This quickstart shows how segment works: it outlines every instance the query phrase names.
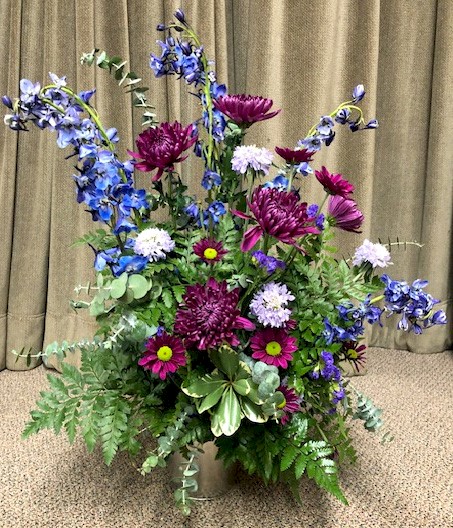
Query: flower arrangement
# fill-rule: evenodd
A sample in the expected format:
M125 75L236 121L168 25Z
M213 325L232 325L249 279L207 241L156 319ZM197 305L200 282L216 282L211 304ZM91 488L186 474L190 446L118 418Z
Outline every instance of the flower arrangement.
M87 309L99 322L95 338L72 344L50 345L37 355L64 357L70 351L81 349L81 369L63 363L61 376L49 375L50 389L43 393L24 432L25 437L42 429L66 430L72 442L78 429L91 452L99 442L108 465L120 449L142 458L140 471L144 474L165 463L172 453L180 452L186 460L174 498L186 514L190 511L191 496L196 489L196 458L204 442L214 441L226 466L238 461L248 473L257 473L266 483L284 480L297 495L297 481L305 474L346 504L338 479L338 465L356 459L349 435L348 418L360 419L372 433L382 428L381 412L342 375L341 361L351 362L357 370L365 363L364 323L380 325L384 316L398 315L398 329L416 333L446 322L445 313L435 307L440 302L424 291L427 281L416 280L411 285L376 272L391 265L389 247L365 240L349 261L335 258L330 242L337 229L359 233L364 218L353 198L354 186L341 175L311 168L317 152L333 143L336 127L343 126L354 132L378 127L376 119L366 122L359 104L366 92L361 84L353 90L352 98L321 118L295 148L276 147L274 152L244 142L248 128L278 115L271 100L259 96L227 94L227 87L219 83L198 37L179 8L172 23L157 26L164 35L160 56L151 54L150 65L156 77L175 75L185 82L198 100L202 116L194 124L158 123L136 73L126 71L126 62L98 50L83 55L82 63L106 69L132 93L133 105L144 110L144 131L138 135L129 160L121 161L116 153L117 130L104 127L91 101L96 90L77 92L68 87L65 79L50 73L51 83L45 86L22 79L19 99L1 98L10 111L4 120L12 130L25 131L30 123L57 133L57 146L70 149L76 161L74 178L77 199L102 227L80 239L93 249L96 285L80 286L75 290L89 299L73 301L74 309ZM200 201L189 196L177 168L192 152L205 163L201 183L207 195ZM304 203L304 179L315 177L326 191L322 204ZM134 170L150 173L151 191L134 187ZM162 223L153 218L160 207L169 214ZM147 452L143 442L149 436L158 440Z

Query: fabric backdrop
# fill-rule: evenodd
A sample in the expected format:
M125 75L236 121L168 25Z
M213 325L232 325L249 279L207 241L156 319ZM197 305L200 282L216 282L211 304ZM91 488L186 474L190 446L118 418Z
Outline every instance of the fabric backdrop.
M363 104L366 117L379 119L379 130L353 133L341 128L334 143L315 157L317 168L324 164L333 172L342 172L357 188L355 196L366 218L362 235L343 233L336 239L342 255L349 255L364 238L423 242L423 250L414 246L392 250L394 264L390 276L411 281L419 277L430 281L429 292L447 302L447 313L452 320L452 208L453 142L450 127L453 120L452 84L453 78L453 2L449 0L296 0L195 0L178 2L161 0L0 0L2 27L0 38L0 94L17 95L20 78L47 82L48 71L67 76L70 85L79 90L97 87L95 103L105 125L118 127L122 152L134 146L134 137L140 130L140 115L132 112L128 98L105 71L80 66L79 55L96 47L129 60L132 70L143 76L160 120L179 120L186 125L197 117L197 102L175 78L154 79L148 66L149 52L158 52L156 24L168 20L180 4L199 33L211 58L215 60L218 79L228 85L230 93L258 94L274 99L275 106L284 110L278 117L253 126L245 141L273 149L275 145L292 147L320 117L348 98L353 87L362 82L368 92ZM96 327L87 313L75 314L67 301L75 296L73 288L92 279L93 254L88 247L71 248L71 243L94 226L89 215L75 201L72 163L56 145L54 134L35 129L18 135L4 128L0 132L0 198L2 210L0 264L0 368L27 368L9 351L29 345L37 349L54 340L89 338ZM395 331L394 319L369 337L371 344L420 352L438 352L452 346L452 323L418 337ZM199 193L200 166L186 162L181 169L193 193ZM304 200L320 200L319 185L309 178L303 182ZM149 177L140 174L139 185L146 185Z

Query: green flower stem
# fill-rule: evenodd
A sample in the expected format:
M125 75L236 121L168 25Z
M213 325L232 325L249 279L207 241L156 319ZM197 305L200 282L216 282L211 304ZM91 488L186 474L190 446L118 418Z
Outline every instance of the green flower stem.
M334 111L327 115L330 116L328 117L334 118L338 111L339 111L344 108L355 110L359 113L359 123L364 123L363 112L360 107L354 105L352 101L348 101L341 103ZM318 127L318 122L317 124L313 125L309 131L307 135L307 137L311 137L316 130L317 125Z
M318 210L318 214L321 212L327 200L330 195L330 194L326 192L324 197L320 205L319 206Z
M288 181L287 192L291 192L292 185L293 179L296 173L296 168L293 166L290 170Z
M384 299L384 295L379 295L381 296L378 296L370 300L370 304L374 304L379 302Z

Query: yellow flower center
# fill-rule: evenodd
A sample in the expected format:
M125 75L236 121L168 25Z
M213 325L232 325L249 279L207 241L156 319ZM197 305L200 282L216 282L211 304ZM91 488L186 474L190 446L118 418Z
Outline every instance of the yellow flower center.
M173 355L173 352L171 348L167 346L161 346L157 352L157 356L159 360L164 361L169 361Z
M347 357L351 359L355 359L359 356L358 355L355 349L348 349L346 353Z
M282 403L278 405L277 406L278 409L282 409L286 406L287 402L285 398L284 398Z
M267 354L272 356L276 356L280 354L282 349L280 344L279 343L275 341L271 341L266 345L266 349L265 349Z
M205 258L209 260L212 260L216 258L218 254L217 250L213 248L206 248L203 253Z

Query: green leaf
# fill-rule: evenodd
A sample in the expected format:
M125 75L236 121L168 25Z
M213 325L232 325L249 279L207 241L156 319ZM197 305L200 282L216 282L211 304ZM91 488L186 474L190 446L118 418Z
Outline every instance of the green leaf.
M141 275L137 274L134 274L129 276L127 287L131 289L133 293L134 299L139 299L145 296L151 287L153 283L148 279Z
M198 411L200 414L216 405L219 401L225 389L225 384L222 383L219 387L206 396L198 406Z
M304 472L306 468L308 460L309 460L307 456L304 453L300 454L296 461L295 466L294 465L296 479L300 479Z
M232 380L239 367L239 355L230 347L226 345L222 345L218 350L211 351L210 357L213 362L218 369L226 374L230 380Z
M187 387L183 384L180 389L186 394L194 398L199 398L204 397L208 395L220 387L225 385L225 380L217 374L210 374L192 383Z
M241 420L241 407L238 399L232 388L230 387L223 393L220 404L215 413L218 416L220 428L225 436L230 436L234 434L240 426Z
M171 291L167 289L164 289L162 293L162 299L164 303L164 304L167 308L171 308L173 305L173 296Z
M259 405L245 398L241 400L241 407L244 414L249 420L255 423L263 423L267 421L268 417L264 415Z
M125 271L119 278L113 280L111 284L111 288L110 293L111 297L115 299L118 299L124 295L126 291L128 279L128 275Z
M245 396L249 394L251 390L251 384L250 380L244 379L241 379L234 381L232 385L235 391L239 394L243 396Z
M280 469L281 471L285 471L289 469L290 468L299 452L295 445L290 445L285 448L285 449L282 454L282 455L280 463Z

